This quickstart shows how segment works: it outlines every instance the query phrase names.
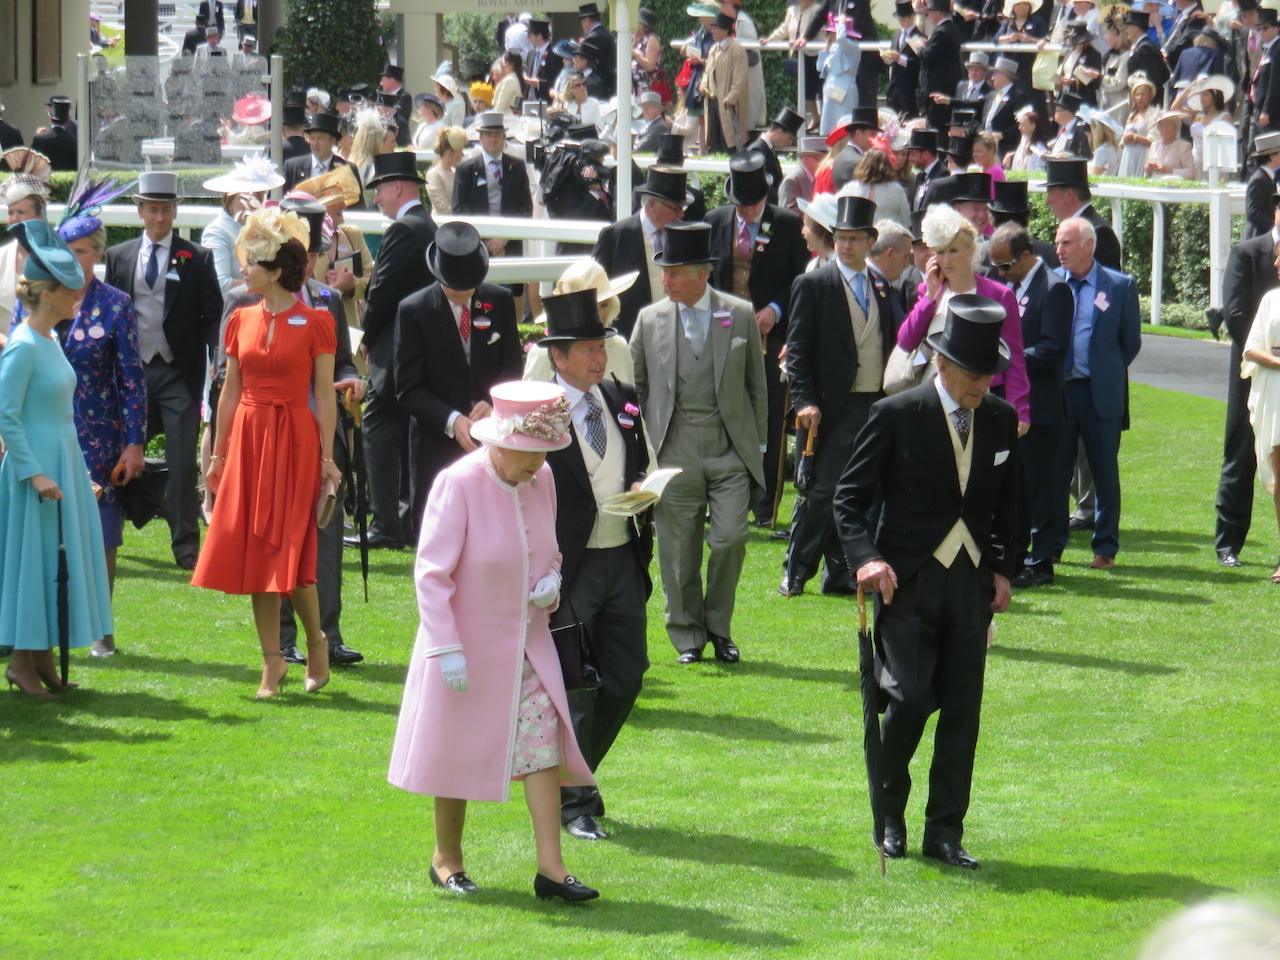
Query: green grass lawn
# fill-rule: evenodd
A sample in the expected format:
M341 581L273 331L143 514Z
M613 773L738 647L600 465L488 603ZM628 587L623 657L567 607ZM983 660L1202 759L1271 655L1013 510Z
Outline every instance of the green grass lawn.
M465 902L440 897L426 878L432 843L429 801L387 786L385 776L403 677L417 622L408 554L375 553L369 605L359 602L358 564L349 556L345 639L368 656L315 696L303 695L297 666L278 702L253 702L260 669L247 601L195 590L171 563L160 526L127 536L116 600L120 656L104 662L77 656L73 673L85 686L51 705L0 693L0 812L8 830L0 861L0 957L33 958L558 958L1131 958L1152 925L1184 905L1219 893L1280 897L1277 875L1277 589L1268 582L1277 541L1268 506L1260 503L1243 569L1219 570L1211 543L1223 404L1135 385L1134 428L1123 440L1125 506L1119 566L1110 574L1084 570L1089 544L1077 534L1053 587L1016 595L1013 611L997 621L966 845L984 864L975 875L931 866L917 856L924 790L908 809L911 855L881 879L872 846L860 747L853 606L847 599L776 596L782 546L753 531L735 631L745 662L676 667L656 598L650 609L651 672L635 714L601 773L614 839L593 845L566 839L568 865L604 897L580 908L533 899L533 841L523 802L471 806L467 866L483 893ZM926 748L916 785L927 783Z

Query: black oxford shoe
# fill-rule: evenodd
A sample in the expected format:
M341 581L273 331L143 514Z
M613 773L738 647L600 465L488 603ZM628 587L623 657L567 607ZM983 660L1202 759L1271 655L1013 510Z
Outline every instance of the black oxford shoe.
M980 867L980 863L968 853L958 841L943 841L933 844L924 846L922 852L925 857L937 860L954 867L970 870L975 870Z
M1032 588L1045 585L1050 585L1054 583L1054 575L1051 570L1043 569L1033 566L1029 566L1010 581L1012 587L1019 588Z
M722 637L712 633L708 633L708 638L714 649L716 659L721 662L728 663L735 663L740 661L740 651L729 637Z
M679 664L687 664L699 662L703 659L701 650L689 650L681 653L678 657L676 662Z
M1242 563L1237 555L1231 551L1225 551L1219 555L1218 563L1221 567L1234 568L1240 567Z
M583 815L571 819L564 824L564 828L571 836L581 839L594 841L607 839L609 835L592 815Z
M804 584L797 580L783 578L778 586L778 591L780 595L788 598L795 596L803 595L804 591Z
M332 665L348 665L361 662L365 659L362 654L340 643L330 643L329 661Z
M905 831L898 827L885 824L882 850L887 858L898 859L905 857L906 853L906 840Z
M459 871L442 880L433 865L429 870L429 877L434 885L452 893L465 895L478 893L478 887L463 871Z
M306 664L306 659L299 651L295 645L282 645L281 650L283 658L287 663L294 664Z

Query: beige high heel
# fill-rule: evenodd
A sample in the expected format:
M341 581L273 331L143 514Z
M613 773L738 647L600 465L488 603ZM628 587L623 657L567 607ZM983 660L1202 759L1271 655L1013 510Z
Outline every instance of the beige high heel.
M263 658L279 658L283 664L283 672L275 679L274 686L268 686L269 674L268 676L269 666L265 661L263 668L263 678L258 691L255 695L255 699L266 699L278 695L287 675L288 665L283 662L283 654L277 651L272 653L263 653Z
M10 691L16 686L20 692L30 697L40 699L53 699L53 694L40 685L33 689L28 689L21 678L13 671L11 667L7 667L4 674L5 678L8 683Z
M311 652L315 648L320 647L324 648L324 660L327 665L328 657L328 640L323 638L317 642L307 641L308 655L307 665L308 672L317 659L317 655ZM329 683L331 671L322 679L313 678L308 673L303 682L304 692L309 693L317 692Z

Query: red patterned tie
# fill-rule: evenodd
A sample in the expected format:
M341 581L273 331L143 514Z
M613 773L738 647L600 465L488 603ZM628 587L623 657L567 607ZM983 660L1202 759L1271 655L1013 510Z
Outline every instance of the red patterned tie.
M471 326L471 312L469 306L462 306L460 312L460 332L464 343L469 342L469 338Z

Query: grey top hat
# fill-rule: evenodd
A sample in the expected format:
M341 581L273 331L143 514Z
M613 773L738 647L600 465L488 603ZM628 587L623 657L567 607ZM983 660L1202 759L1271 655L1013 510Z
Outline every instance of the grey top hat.
M494 111L489 111L481 114L478 118L475 129L478 131L505 131L504 114Z
M155 171L143 172L139 177L137 189L131 198L136 202L176 202L181 199L178 193L178 179L175 173Z
M983 376L993 376L1006 370L1010 363L1010 350L1000 336L1006 316L1004 307L994 300L975 294L958 294L950 298L943 331L929 337L928 342L936 351L970 372Z
M1275 153L1280 151L1280 131L1276 131L1263 134L1256 137L1252 154L1253 157L1260 157Z
M965 66L977 66L990 69L990 60L988 54L982 51L974 51L970 53Z
M999 56L991 67L991 70L1000 72L1012 77L1016 78L1018 74L1018 62L1009 57Z

